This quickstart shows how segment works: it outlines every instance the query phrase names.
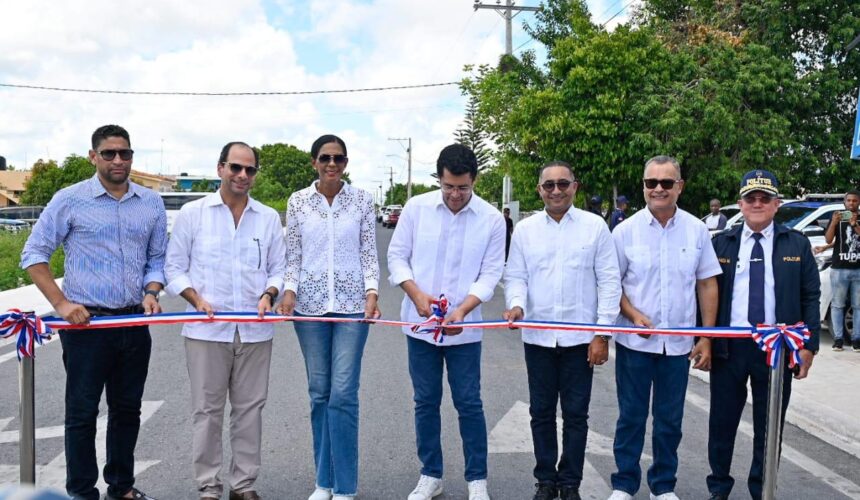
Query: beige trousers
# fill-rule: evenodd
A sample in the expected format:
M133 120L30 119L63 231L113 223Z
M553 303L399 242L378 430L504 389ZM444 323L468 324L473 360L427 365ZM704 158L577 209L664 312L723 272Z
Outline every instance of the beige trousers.
M222 443L223 421L226 399L229 394L231 408L230 417L230 444L232 455L227 482L231 490L241 493L252 489L261 465L262 410L266 404L272 347L272 341L242 344L236 331L233 343L207 341L185 338L188 371L190 380L193 424L192 453L195 479L201 497L221 498L223 487L221 476L223 449Z

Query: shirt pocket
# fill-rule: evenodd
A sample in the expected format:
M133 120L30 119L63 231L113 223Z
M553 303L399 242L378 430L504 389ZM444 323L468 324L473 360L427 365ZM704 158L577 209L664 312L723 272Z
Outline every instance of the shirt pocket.
M586 244L577 244L570 249L568 257L565 261L567 265L577 270L590 269L594 267L595 254L594 249L594 245Z
M687 246L676 248L677 254L678 270L681 275L685 277L690 277L695 279L696 272L702 249L694 246Z
M267 251L268 245L266 240L261 237L246 237L241 238L239 244L239 259L243 270L254 271L258 270L264 272L267 268Z

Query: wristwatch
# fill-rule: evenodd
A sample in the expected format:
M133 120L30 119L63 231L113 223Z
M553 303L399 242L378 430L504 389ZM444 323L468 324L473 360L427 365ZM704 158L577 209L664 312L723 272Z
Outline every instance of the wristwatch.
M145 296L150 295L154 297L157 302L159 299L159 294L160 292L156 290L146 289L145 292Z
M602 339L606 342L608 343L611 340L612 336L610 335L603 335L599 334L595 336L598 337Z

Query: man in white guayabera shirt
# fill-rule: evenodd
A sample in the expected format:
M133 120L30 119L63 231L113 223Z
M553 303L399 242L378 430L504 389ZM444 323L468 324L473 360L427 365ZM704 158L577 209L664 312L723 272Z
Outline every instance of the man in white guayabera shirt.
M618 226L613 233L619 264L623 291L619 324L656 328L691 327L696 325L697 297L703 326L714 326L718 304L718 290L716 278L722 271L712 246L707 228L700 220L676 206L684 185L678 161L668 156L658 156L646 161L643 178L643 193L647 206ZM616 338L616 378L619 412L614 443L614 454L617 470L611 477L613 492L609 500L631 500L638 490L641 482L640 459L645 437L649 403L653 404L653 428L652 437L653 463L648 470L647 479L651 500L678 500L674 492L678 462L677 450L682 436L681 428L690 361L694 361L694 368L708 370L711 362L711 341L700 337L694 346L694 338L682 336L618 334Z
M544 211L523 220L515 229L505 273L505 292L508 309L503 315L508 321L529 320L614 325L619 309L621 290L617 257L611 234L601 217L571 206L578 187L571 166L565 162L555 161L542 166L537 189L546 206ZM533 500L578 500L583 473L588 425L588 415L594 367L607 361L609 335L597 335L593 332L580 332L523 328L522 334L528 378L532 437L534 443L536 490ZM563 421L562 452L559 460L556 416L560 399Z
M168 246L165 274L168 280L167 291L188 300L188 311L206 312L255 311L261 316L270 311L282 289L286 265L286 246L278 213L248 196L260 166L257 152L244 143L232 142L223 147L217 166L218 174L222 181L219 191L183 206L175 222ZM274 326L270 323L185 323L183 330L191 391L193 418L192 456L199 498L222 498L223 486L221 477L223 417L226 399L231 398L230 439L232 458L227 475L231 500L255 500L260 498L253 487L261 465L262 410L266 403Z
M472 189L477 175L477 159L469 148L455 143L443 149L437 161L437 173L441 189L413 197L404 207L389 246L388 259L391 284L400 286L406 292L401 309L401 319L418 323L431 316L431 302L444 294L450 305L444 323L481 320L480 304L491 299L503 272L505 241L505 223L501 213L475 194ZM481 330L446 328L447 335L437 336L403 328L407 335L409 369L414 391L417 449L422 465L420 480L408 500L426 500L441 494L443 469L440 408L442 393L443 366L447 367L449 385L454 405L458 412L460 430L465 457L465 478L468 483L470 500L487 500L487 431L480 393Z

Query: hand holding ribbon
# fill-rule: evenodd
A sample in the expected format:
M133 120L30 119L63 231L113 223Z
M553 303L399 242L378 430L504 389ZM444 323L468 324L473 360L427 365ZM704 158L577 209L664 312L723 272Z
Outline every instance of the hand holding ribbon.
M35 343L42 345L44 340L49 340L51 336L51 328L32 312L23 312L17 309L11 309L6 313L0 315L0 338L7 338L17 334L17 353L19 361L24 357L34 358Z
M445 295L440 295L440 299L431 301L431 314L425 321L412 327L412 333L432 333L435 341L440 343L444 340L442 322L447 314L448 310L448 301Z

